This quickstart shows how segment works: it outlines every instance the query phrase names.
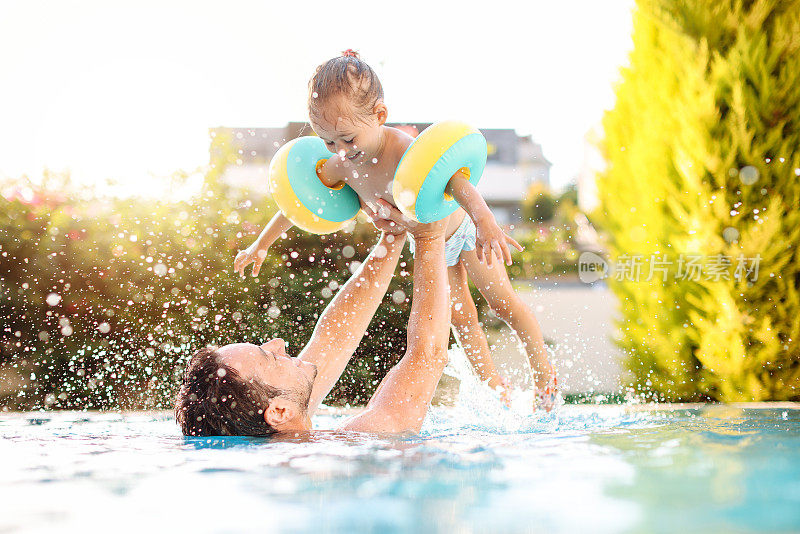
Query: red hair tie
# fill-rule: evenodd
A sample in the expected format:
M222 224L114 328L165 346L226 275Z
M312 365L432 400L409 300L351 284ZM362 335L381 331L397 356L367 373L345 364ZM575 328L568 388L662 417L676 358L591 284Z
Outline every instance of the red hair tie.
M345 57L353 57L357 59L359 58L357 52L351 49L347 49L342 53L344 58Z

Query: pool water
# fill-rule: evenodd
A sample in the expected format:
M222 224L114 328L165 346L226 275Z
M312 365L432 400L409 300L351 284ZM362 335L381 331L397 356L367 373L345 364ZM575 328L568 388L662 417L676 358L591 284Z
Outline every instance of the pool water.
M29 413L0 415L0 532L364 532L800 532L800 410L790 408L685 407L665 405L660 407L614 406L563 406L557 415L478 417L459 408L433 408L420 436L403 439L321 431L290 441L249 438L183 438L169 413ZM319 428L333 428L343 416L325 415L314 420Z

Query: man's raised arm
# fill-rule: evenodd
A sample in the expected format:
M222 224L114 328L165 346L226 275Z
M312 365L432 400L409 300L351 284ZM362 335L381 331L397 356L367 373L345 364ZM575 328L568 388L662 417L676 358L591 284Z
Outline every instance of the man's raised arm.
M416 246L413 299L407 334L408 344L406 354L388 373L371 399L365 411L346 422L341 429L368 432L418 432L447 361L447 344L449 337L450 308L449 289L444 253L444 241L445 221L428 225L421 225L413 230Z
M357 271L339 291L335 297L327 306L319 319L309 342L298 357L303 360L317 365L317 376L314 382L308 410L309 415L313 414L337 381L360 342L389 285L405 242L405 234L395 235L383 233L378 243Z

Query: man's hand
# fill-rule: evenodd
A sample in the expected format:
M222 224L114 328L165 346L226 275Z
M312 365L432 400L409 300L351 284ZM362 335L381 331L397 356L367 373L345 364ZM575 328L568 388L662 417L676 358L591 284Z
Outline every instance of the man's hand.
M378 217L384 220L391 221L409 231L417 225L417 221L406 216L395 206L383 199L378 199L375 206L376 212Z
M404 234L407 230L407 226L402 213L393 206L380 198L377 207L374 203L364 204L364 211L376 229L388 234L397 235Z
M487 265L491 266L493 259L493 251L501 262L505 260L507 266L512 264L511 252L508 245L510 244L520 251L524 250L522 246L502 230L493 217L487 217L478 221L476 225L476 253L478 260L482 262L486 261Z
M408 231L416 240L433 239L441 237L444 238L448 224L448 218L446 217L443 219L425 224L414 221L412 226L410 226ZM407 219L402 213L403 219Z

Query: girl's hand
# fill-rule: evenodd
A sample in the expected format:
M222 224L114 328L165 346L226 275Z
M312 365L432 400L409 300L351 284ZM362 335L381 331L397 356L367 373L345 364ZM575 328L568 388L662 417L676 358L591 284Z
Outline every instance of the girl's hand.
M480 262L486 261L487 265L491 266L494 253L502 262L504 259L507 265L512 265L511 253L509 244L521 252L524 248L519 243L505 233L496 222L493 217L477 221L476 228L477 232L476 239L476 254Z
M243 277L245 276L244 271L245 267L251 263L253 263L252 276L257 276L267 254L268 248L260 249L256 248L253 244L245 250L239 251L234 261L234 272L238 273Z

